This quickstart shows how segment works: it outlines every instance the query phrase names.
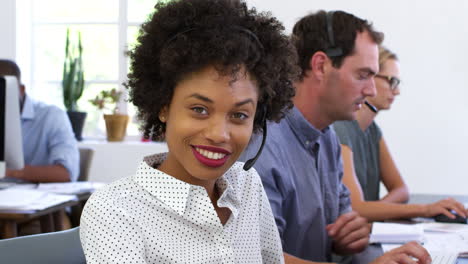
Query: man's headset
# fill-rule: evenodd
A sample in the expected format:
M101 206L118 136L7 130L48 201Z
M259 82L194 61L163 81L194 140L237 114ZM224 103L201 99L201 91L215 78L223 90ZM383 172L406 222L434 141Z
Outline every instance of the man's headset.
M343 55L343 51L341 47L337 47L335 43L333 27L333 16L335 11L328 11L326 15L326 25L328 36L329 44L330 46L325 51L328 57L338 57ZM378 111L376 107L368 102L369 101L365 101L365 104L372 112L377 113Z
M328 57L338 57L342 55L343 55L343 51L341 47L337 47L335 43L334 33L333 28L333 16L335 11L328 11L326 15L326 25L328 36L329 44L330 46L325 51Z
M336 47L334 38L333 25L333 17L334 11L329 11L326 16L326 24L330 46L325 51L328 57L335 57L342 56L343 52L341 47ZM262 110L262 114L259 116L262 116L263 128L263 136L260 148L256 155L251 159L247 160L244 165L243 169L247 171L253 166L259 157L264 147L266 140L267 135L266 110L266 105Z
M243 167L244 170L246 171L250 169L255 163L261 154L265 144L267 135L267 123L266 119L267 113L266 115L267 108L265 104L260 111L262 111L260 115L259 115L262 121L262 128L263 132L261 145L258 152L257 153L254 157L246 161Z

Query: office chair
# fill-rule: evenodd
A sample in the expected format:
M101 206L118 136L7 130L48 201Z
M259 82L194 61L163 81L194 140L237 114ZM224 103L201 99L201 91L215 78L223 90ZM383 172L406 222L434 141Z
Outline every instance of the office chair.
M80 161L80 173L78 179L78 181L87 181L89 176L89 173L94 153L94 149L86 147L79 147ZM79 226L81 214L84 207L84 205L86 201L82 202L80 202L80 203L71 207L70 215L71 227L75 227Z
M2 263L17 264L29 264L33 263L38 264L82 264L87 262L80 242L79 231L79 227L67 230L56 232L33 235L0 240L0 259Z
M87 181L89 176L89 173L94 153L94 149L85 147L79 147L80 161L80 173L78 179L78 181Z

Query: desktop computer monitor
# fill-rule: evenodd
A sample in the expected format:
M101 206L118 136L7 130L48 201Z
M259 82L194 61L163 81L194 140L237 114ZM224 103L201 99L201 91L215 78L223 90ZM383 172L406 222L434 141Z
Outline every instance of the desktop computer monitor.
M0 76L0 178L5 177L6 168L15 170L24 168L24 162L20 114L19 97L19 86L17 78L13 76Z

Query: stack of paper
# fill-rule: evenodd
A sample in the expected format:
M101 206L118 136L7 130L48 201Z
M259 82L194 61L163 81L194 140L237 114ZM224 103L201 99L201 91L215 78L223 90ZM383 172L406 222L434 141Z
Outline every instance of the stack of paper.
M57 183L42 183L38 185L37 190L43 191L51 193L64 194L78 194L86 192L93 192L97 189L105 185L104 183L89 182L85 181L83 182L79 182Z
M35 190L19 189L8 189L4 190L0 190L0 209L21 210L40 210L63 203L77 198L73 195L61 195L44 192Z
M370 238L370 243L379 243L402 244L411 241L417 241L422 243L424 239L424 231L422 226L416 225L403 224L391 223L383 223L377 222L373 224L372 231Z
M0 209L9 209L21 207L25 205L30 204L35 201L40 199L46 195L47 193L30 190L21 190L8 189L0 191Z
M77 199L75 195L64 195L48 193L46 195L39 200L37 200L30 204L29 204L17 209L26 210L42 210L52 206L58 205L59 204Z

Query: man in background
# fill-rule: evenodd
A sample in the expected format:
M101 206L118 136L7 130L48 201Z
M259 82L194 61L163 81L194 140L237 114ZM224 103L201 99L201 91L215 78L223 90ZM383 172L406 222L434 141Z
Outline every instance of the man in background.
M21 82L21 71L15 62L8 60L0 60L0 75L10 75L14 76L18 79L20 95L21 121L25 167L20 170L6 170L6 177L11 177L30 182L63 182L76 181L79 173L79 154L76 141L68 117L64 111L55 106L45 104L34 100L25 93L25 87Z
M330 126L334 121L354 119L357 110L361 108L367 96L375 96L376 92L374 77L379 70L378 61L378 47L384 35L375 31L370 23L345 12L330 12L321 11L303 17L293 28L292 40L297 50L302 73L300 79L295 83L296 95L293 100L294 106L280 123L268 123L268 134L264 150L254 166L260 175L274 214L282 242L286 263L295 263L332 262L332 253L340 255L349 255L363 251L367 247L370 230L366 220L351 209L349 193L341 181L343 174L339 141ZM429 257L426 251L417 245L411 244L400 248L398 252L388 253L374 263L385 263L396 260L406 254L419 258L425 263ZM254 156L259 148L261 136L253 138L241 159L246 160Z

